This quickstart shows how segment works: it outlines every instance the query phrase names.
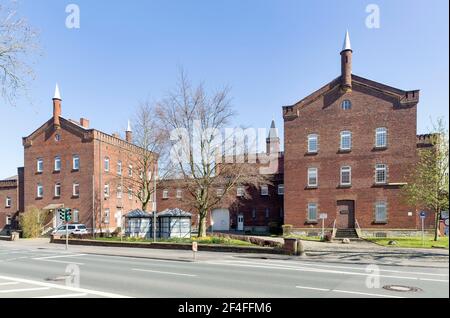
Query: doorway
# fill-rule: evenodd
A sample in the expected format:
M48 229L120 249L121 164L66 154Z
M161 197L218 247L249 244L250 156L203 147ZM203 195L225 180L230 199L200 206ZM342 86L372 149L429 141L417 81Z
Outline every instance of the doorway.
M355 228L355 201L351 200L340 200L342 201L337 201L337 211L336 224L338 229L351 229Z
M240 231L244 231L244 216L242 215L238 215L237 220L237 230Z

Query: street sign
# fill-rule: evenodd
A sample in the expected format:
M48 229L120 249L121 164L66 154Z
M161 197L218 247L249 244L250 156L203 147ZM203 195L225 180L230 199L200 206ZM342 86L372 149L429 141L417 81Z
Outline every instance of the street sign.
M319 214L319 219L327 219L328 216L327 213L323 213Z
M198 243L196 242L192 242L192 250L193 252L197 252L198 250Z
M426 212L425 211L421 211L420 214L419 213L421 219L425 219L426 217Z

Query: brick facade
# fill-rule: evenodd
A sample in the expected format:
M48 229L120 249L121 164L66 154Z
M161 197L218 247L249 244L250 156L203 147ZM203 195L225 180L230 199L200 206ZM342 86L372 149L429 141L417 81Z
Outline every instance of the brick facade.
M0 180L0 235L2 234L6 235L13 227L14 229L14 225L19 208L18 193L18 176L10 178L4 180Z

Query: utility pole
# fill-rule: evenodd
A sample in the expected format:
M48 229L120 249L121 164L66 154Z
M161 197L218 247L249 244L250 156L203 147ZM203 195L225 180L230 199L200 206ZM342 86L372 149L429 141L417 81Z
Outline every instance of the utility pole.
M153 242L156 242L156 223L157 219L156 212L157 214L156 195L156 166L154 162L153 164L153 171L152 175L153 179L153 200L152 205L153 209Z

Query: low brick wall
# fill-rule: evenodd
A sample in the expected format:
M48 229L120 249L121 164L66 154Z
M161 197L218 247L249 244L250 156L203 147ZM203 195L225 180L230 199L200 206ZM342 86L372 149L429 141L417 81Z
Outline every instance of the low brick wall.
M0 236L0 241L11 241L11 236Z
M253 244L258 245L263 247L282 248L283 244L279 242L276 242L272 240L268 240L266 239L248 236L236 234L220 233L214 233L213 236L215 236L225 238L234 239L249 242Z
M72 245L98 246L109 247L147 248L164 249L189 250L192 250L192 245L185 243L173 243L159 242L155 243L125 242L108 241L79 239L69 239L69 244ZM213 244L198 244L198 251L222 252L245 253L279 254L283 254L284 253L283 249L271 247L233 246ZM66 240L57 238L51 238L51 243L65 244Z

